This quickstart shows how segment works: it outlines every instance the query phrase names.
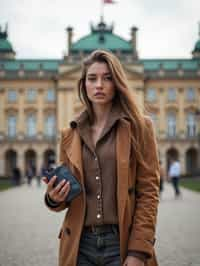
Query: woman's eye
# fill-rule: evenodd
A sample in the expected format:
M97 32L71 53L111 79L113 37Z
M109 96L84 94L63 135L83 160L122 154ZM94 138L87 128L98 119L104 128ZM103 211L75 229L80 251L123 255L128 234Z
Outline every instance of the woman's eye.
M108 80L110 80L108 81L112 80L112 77L111 76L107 76L103 79Z
M95 77L87 77L89 78L87 79L92 81L96 79Z

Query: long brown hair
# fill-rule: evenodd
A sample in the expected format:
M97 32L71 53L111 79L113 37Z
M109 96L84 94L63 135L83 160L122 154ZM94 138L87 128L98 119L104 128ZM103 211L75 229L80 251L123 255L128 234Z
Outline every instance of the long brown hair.
M135 98L128 88L128 82L124 71L120 62L116 56L109 52L102 50L96 50L90 54L83 62L83 66L82 75L78 83L78 91L81 102L85 105L87 110L89 114L90 119L93 121L94 116L92 106L92 104L89 99L86 92L86 77L88 68L94 63L97 62L102 63L106 63L111 73L112 79L114 83L116 90L114 100L118 102L123 110L129 118L131 123L131 130L133 134L131 134L131 158L135 157L138 162L145 166L145 163L142 155L141 148L144 144L144 133L145 125L144 116L142 112L136 102Z

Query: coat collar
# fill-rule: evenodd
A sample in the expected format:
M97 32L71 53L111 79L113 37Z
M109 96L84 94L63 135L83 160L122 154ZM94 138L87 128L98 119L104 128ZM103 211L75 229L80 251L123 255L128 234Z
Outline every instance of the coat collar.
M107 122L109 122L109 125L115 123L116 121L121 119L125 119L129 120L129 118L128 116L122 108L121 105L114 102L112 106L111 111L109 118ZM78 127L84 127L87 123L87 125L91 126L91 122L90 120L88 111L85 109L78 117L70 122L70 126L73 130L74 129Z

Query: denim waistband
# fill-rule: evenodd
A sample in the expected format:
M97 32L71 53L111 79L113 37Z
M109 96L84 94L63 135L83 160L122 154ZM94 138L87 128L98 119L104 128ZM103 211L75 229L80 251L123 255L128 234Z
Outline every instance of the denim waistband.
M119 232L119 229L117 224L106 224L102 225L97 225L85 226L83 230L85 232L90 232L95 234L99 234L111 232Z

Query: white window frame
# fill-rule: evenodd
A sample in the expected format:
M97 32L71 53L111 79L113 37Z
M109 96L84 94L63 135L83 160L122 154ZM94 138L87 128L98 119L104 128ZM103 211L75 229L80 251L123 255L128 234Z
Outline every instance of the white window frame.
M186 125L187 129L187 136L191 138L191 137L195 137L197 132L196 117L194 113L190 112L191 113L187 113L186 123L187 123Z
M167 133L168 137L176 137L176 130L177 118L175 113L168 113L167 116Z
M28 102L32 102L36 101L37 93L36 89L32 88L29 88L27 91L27 100Z
M26 126L26 133L27 137L35 137L37 133L37 123L36 114L34 113L29 114L27 115Z
M177 98L177 92L175 88L171 87L172 88L168 88L168 101L171 102L175 102Z
M189 87L188 89L187 87L186 94L186 100L189 101L194 101L195 99L195 89L193 87Z
M155 88L147 88L146 95L146 100L149 102L153 102L157 100L157 93Z
M47 90L46 98L47 102L55 102L56 98L56 94L54 89L52 88Z
M50 114L46 116L45 123L45 135L48 137L52 137L56 135L56 118L54 114Z
M8 137L12 138L15 137L16 137L17 133L17 116L15 115L8 115L7 120L7 131Z
M8 102L16 102L17 100L17 91L14 89L9 89L8 91L7 98Z

